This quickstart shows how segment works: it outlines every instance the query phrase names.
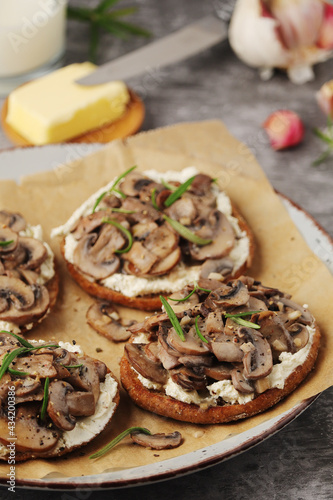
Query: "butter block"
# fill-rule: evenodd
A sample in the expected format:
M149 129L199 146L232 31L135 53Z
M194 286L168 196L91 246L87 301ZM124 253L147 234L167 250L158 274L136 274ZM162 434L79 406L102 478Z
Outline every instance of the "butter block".
M24 85L16 89L8 96L8 111L6 121L19 134L32 144L39 145L57 142L62 142L94 129L98 129L116 120L124 114L128 102L130 98L128 90L124 82L114 81L104 84L85 87L74 82L76 80L94 71L96 66L88 61L84 63L72 64Z

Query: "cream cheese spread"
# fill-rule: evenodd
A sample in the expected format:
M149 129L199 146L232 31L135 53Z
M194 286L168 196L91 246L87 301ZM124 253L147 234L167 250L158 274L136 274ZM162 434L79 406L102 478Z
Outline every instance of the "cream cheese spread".
M169 293L182 288L189 283L199 280L201 266L195 266L189 267L180 262L167 276L157 277L142 278L132 275L128 275L116 273L100 281L102 285L115 291L119 292L128 297L135 297L141 295L145 295L156 294L160 292L165 292ZM229 197L215 186L212 186L217 199L217 208L226 215L234 230L236 235L235 245L229 255L234 262L234 272L238 269L248 260L250 243L249 239L245 231L241 231L237 219L232 216L232 209ZM114 179L108 185L103 187L87 199L72 215L65 224L53 229L51 233L51 238L60 235L65 236L65 257L68 262L73 263L73 259L74 251L78 243L70 232L81 216L90 214L98 196L112 187ZM163 180L168 181L178 181L182 183L194 175L198 174L198 170L192 166L184 169L180 172L172 171L167 171L162 173L155 170L147 170L142 173L157 182Z
M206 404L209 406L215 406L219 398L230 404L244 404L250 401L254 398L254 393L246 394L240 392L235 389L230 380L224 380L215 382L207 387L209 394L203 395L196 391L186 391L169 377L168 381L164 387L149 380L143 377L133 368L142 384L149 389L164 390L167 395L188 404L193 403L199 405ZM282 352L279 357L279 363L273 365L273 369L268 377L271 388L283 389L286 380L296 368L298 366L304 363L310 351L313 341L315 332L315 328L311 326L307 326L309 333L309 341L304 347L294 354L287 352ZM144 341L144 336L141 340Z

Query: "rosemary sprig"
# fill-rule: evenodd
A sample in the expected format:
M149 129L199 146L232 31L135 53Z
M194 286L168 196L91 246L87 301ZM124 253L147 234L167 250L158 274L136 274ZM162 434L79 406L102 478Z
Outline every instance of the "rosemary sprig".
M9 374L16 376L26 376L30 375L30 373L21 371L19 370L15 370L8 367L7 371L8 371Z
M324 162L326 160L331 156L333 155L333 122L331 117L327 117L327 131L326 133L317 128L314 129L314 131L315 135L325 143L327 144L327 149L314 161L312 163L313 166L317 166Z
M170 184L166 181L163 179L160 180L161 183L165 188L170 190L171 191L175 191L177 189L176 186Z
M156 188L157 187L153 188L151 195L151 201L154 208L159 211L159 208L156 201Z
M4 247L8 246L14 242L14 240L7 240L5 241L0 241L0 247Z
M119 38L128 38L129 35L133 35L147 37L151 36L150 32L134 24L122 21L120 18L135 13L138 7L128 7L117 9L112 9L119 0L101 0L97 7L91 8L68 6L67 11L68 18L87 23L90 25L90 40L89 55L91 61L96 62L98 45L101 31L101 29Z
M171 306L163 296L159 297L161 301L173 327L178 335L182 341L185 341L185 336L177 317Z
M62 364L63 367L67 369L71 369L72 367L72 369L79 368L83 366L82 362L81 364L71 365L64 365Z
M5 355L2 361L2 363L0 369L0 380L7 371L10 366L10 365L14 359L22 354L25 354L30 352L36 350L46 347L59 347L59 345L51 344L47 345L43 345L29 348L23 346L13 350Z
M166 207L170 207L174 202L180 198L192 183L195 178L195 176L193 176L183 183L174 191L173 191L165 201L164 204Z
M260 325L256 325L258 324L243 319L244 316L248 316L253 314L263 312L258 310L257 310L255 311L247 311L235 314L229 313L223 315L227 318L232 318L233 321L242 326L249 327L255 329L260 329Z
M126 198L126 196L123 192L116 188L120 181L137 167L133 166L117 177L108 191L106 191L102 192L98 198L97 198L93 207L92 213L93 213L97 210L96 209L102 200L105 196L105 195L114 191L118 194L123 198Z
M167 299L175 302L184 302L190 298L197 290L200 290L209 293L212 291L201 287L195 282L194 283L194 289L185 297L180 299L176 299L169 297Z
M48 402L49 396L49 377L46 377L44 387L44 394L42 406L40 416L41 420L43 421L45 418Z
M104 447L100 450L89 457L90 459L99 458L105 454L109 451L120 442L120 441L133 432L137 431L142 432L145 434L151 435L151 433L148 429L140 427L131 427L124 431L120 434Z
M200 339L201 340L206 343L208 343L208 340L201 334L198 324L198 319L200 318L199 314L197 317L196 315L195 322L195 329L197 334Z
M211 239L205 239L198 236L187 228L187 227L183 225L177 221L171 218L164 214L163 217L173 228L176 231L185 239L199 246L202 246L210 244L213 240Z
M114 226L122 232L124 233L128 240L128 244L126 248L113 251L115 252L113 253L127 253L131 248L133 244L133 237L130 231L117 221L113 219L103 218L101 223L106 223L110 224Z
M10 365L14 359L18 356L23 353L28 352L27 348L25 347L20 347L16 349L15 349L4 356L0 369L0 380L7 371Z
M1 330L0 333L5 333L10 335L17 339L22 345L28 348L33 348L34 346L26 340L21 337L18 335L11 332L5 330Z

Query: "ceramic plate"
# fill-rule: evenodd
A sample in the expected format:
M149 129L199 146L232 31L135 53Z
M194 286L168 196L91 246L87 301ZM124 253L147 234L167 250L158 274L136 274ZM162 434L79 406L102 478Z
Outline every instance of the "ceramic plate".
M183 474L196 471L223 461L247 450L277 432L299 415L316 399L311 397L309 400L303 401L283 414L268 420L252 429L207 447L178 457L144 466L114 471L92 476L60 478L46 477L41 480L32 480L17 481L18 485L27 487L53 489L64 488L115 488L145 484L165 479L177 477ZM95 144L62 145L12 150L0 153L0 179L14 179L18 181L21 175L29 174L52 168L69 161L77 159L97 150L103 146ZM279 193L280 197L290 216L311 249L327 266L333 274L333 263L329 256L333 254L333 242L330 237L313 218L298 206Z

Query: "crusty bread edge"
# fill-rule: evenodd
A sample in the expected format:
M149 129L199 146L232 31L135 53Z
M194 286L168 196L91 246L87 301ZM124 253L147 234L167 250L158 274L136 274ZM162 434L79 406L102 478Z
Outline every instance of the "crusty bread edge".
M161 302L159 298L159 294L163 295L163 292L156 295L149 295L133 297L126 296L121 293L101 285L88 279L71 263L65 258L65 237L61 241L60 246L61 252L65 260L68 270L72 277L78 284L81 288L91 295L98 298L116 303L124 306L147 311L156 311L161 309ZM245 231L249 241L249 254L247 259L244 263L234 274L227 277L228 278L236 278L244 274L251 265L254 257L255 245L254 236L250 228L243 217L239 212L237 208L233 205L232 215L237 218L241 231Z
M253 416L266 410L276 404L295 390L297 386L301 383L313 368L318 354L320 343L320 329L316 326L312 345L307 357L303 364L298 366L287 378L283 389L273 388L264 392L248 403L210 407L206 409L194 404L189 404L182 402L170 397L163 393L155 390L150 390L143 386L136 373L132 368L125 355L122 358L120 364L120 379L122 385L134 403L146 410L167 417L186 422L197 424L212 424L225 423Z
M71 447L66 446L52 450L52 449L47 452L43 453L34 453L27 451L21 452L16 450L15 459L17 462L32 459L43 459L56 458L61 456L66 455L71 452L86 445L92 441L98 436L109 426L114 415L118 407L120 400L119 382L113 373L108 369L107 372L117 383L117 391L113 401L115 405L114 409L109 419L105 421L105 424L101 430L89 439L82 442ZM0 457L0 460L4 460L7 461L7 457Z

